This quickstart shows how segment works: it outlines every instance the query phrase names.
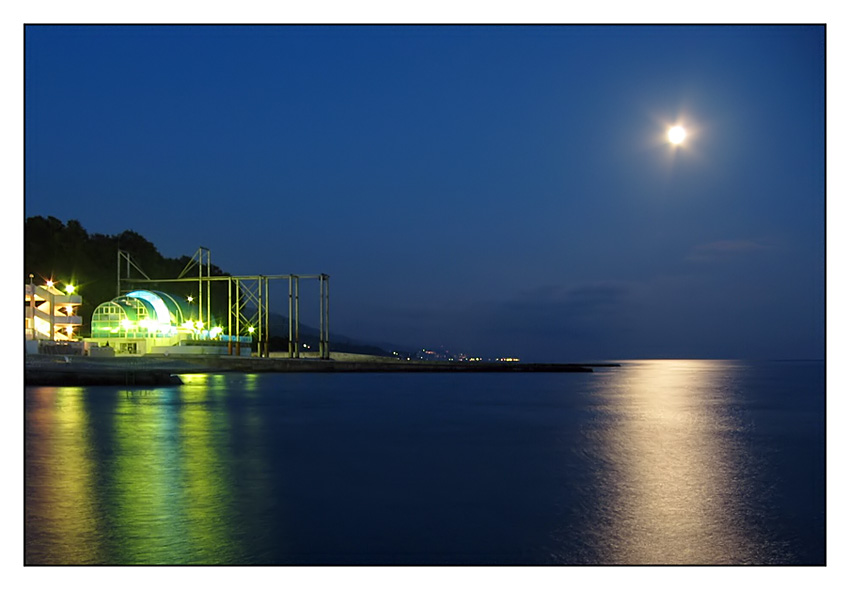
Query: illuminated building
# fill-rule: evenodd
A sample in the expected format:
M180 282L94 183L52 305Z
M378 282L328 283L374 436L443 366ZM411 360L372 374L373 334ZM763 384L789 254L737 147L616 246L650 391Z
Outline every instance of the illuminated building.
M66 342L77 341L82 320L76 313L77 308L82 302L82 298L74 293L75 288L71 285L66 285L65 290L59 290L53 281L47 281L46 285L25 284L25 340L32 344L27 344L27 350L37 348L37 341Z
M202 322L195 319L187 302L182 299L159 291L137 290L114 298L97 306L93 313L91 336L88 340L101 346L109 345L119 354L142 354L164 351L159 347L174 347L189 341L205 341L221 339L222 327L207 327Z

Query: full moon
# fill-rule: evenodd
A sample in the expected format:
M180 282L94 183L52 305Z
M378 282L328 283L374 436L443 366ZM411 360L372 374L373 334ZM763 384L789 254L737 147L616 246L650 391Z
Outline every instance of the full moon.
M679 144L685 139L686 133L683 127L679 126L675 126L670 128L668 132L668 140L674 144Z

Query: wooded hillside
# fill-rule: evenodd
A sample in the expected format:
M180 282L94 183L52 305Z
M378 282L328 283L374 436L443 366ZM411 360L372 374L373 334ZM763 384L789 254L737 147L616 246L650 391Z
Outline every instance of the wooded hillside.
M84 300L79 312L83 320L82 334L88 337L92 312L101 303L117 296L117 271L118 249L129 252L136 263L151 278L176 278L190 261L192 257L169 258L162 256L153 244L138 233L128 230L117 235L89 234L76 219L65 223L52 217L28 217L25 222L24 241L24 282L29 283L29 273L34 275L33 282L42 284L49 279L73 284ZM192 295L197 298L198 283L140 283L139 288L157 289L185 297ZM226 284L213 284L212 288L223 292L212 297L214 318L226 318L227 308L219 303L227 301ZM227 275L213 264L210 271L214 275ZM136 272L133 278L142 278Z

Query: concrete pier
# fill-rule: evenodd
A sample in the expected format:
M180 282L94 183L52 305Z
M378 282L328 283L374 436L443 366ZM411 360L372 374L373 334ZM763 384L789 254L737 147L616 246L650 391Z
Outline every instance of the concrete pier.
M251 373L325 372L382 372L439 373L498 372L502 373L535 372L591 373L594 367L616 367L616 364L575 364L553 363L403 361L374 357L369 360L292 359L288 358L240 357L221 355L186 355L178 359L155 355L131 358L96 358L75 356L61 357L50 355L28 355L25 362L25 384L30 385L164 385L181 383L179 374L232 372Z

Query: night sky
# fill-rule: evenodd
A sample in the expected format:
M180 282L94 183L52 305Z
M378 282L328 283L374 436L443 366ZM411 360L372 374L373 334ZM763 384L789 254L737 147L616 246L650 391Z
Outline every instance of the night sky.
M77 219L91 233L115 234L129 228L150 239L166 257L192 255L200 245L210 248L213 263L233 274L330 273L330 331L363 341L547 362L669 357L754 358L825 358L825 31L819 26L529 26L73 27L31 26L25 30L25 215ZM304 323L318 325L318 286L304 283ZM286 285L272 283L272 311L285 313ZM679 147L667 142L667 129L682 124L689 135Z

